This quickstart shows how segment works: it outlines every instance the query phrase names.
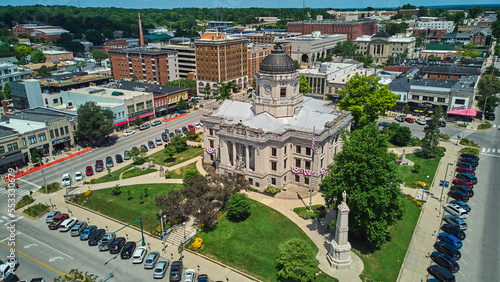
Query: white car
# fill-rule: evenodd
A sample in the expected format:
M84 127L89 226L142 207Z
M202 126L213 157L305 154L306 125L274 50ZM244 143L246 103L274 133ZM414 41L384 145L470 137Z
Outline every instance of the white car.
M147 253L147 248L145 247L140 247L136 249L132 257L132 263L134 264L138 264L142 263Z
M414 121L418 124L422 125L426 125L426 120L424 119L417 119Z
M444 205L444 210L450 214L459 218L464 219L468 217L468 215L467 211L457 204L451 204L449 203Z
M194 126L196 129L200 129L201 127L200 123L195 123Z
M77 171L75 174L75 181L79 181L83 180L83 175L81 171Z
M136 132L133 130L129 130L125 132L123 136L129 136L134 134Z
M186 269L184 275L184 282L194 282L196 278L196 273L194 269Z
M59 230L61 232L66 232L70 230L78 221L76 217L72 217L63 221L59 227L58 231Z
M65 173L64 175L63 173L62 181L62 185L63 187L68 186L72 185L71 184L71 177L70 173Z

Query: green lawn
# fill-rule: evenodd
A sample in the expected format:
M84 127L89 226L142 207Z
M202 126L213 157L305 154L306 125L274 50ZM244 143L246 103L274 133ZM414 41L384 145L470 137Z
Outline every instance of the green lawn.
M440 158L434 159L428 159L420 158L415 154L407 154L406 157L415 163L420 163L421 167L418 173L412 172L413 166L402 166L396 165L397 169L398 176L401 178L404 183L414 183L418 181L422 181L427 182L427 176L429 176L429 185L431 185L438 166Z
M200 155L203 153L203 148L197 148L189 147L188 149L173 156L173 161L171 160L170 159L167 163L167 157L164 153L163 149L147 157L153 157L156 164L163 165L168 167L176 165L185 161L191 159Z
M390 241L381 246L379 250L374 251L366 250L366 241L361 241L351 240L352 249L362 260L364 264L364 269L360 276L361 280L378 281L396 281L410 242L420 214L421 209L417 207L412 203L405 199L404 204L406 208L406 212L402 219L388 229L390 234Z
M140 184L142 185L121 186L122 193L116 196L112 195L112 188L93 191L83 206L126 223L139 220L139 216L142 216L143 222L143 227L145 232L151 232L161 223L156 218L157 213L160 209L155 206L155 200L156 196L166 193L172 190L180 190L183 186L179 184ZM143 199L144 203L140 205L140 195L144 196L144 188L148 188L149 197ZM131 191L132 201L127 200L129 189ZM140 224L133 224L137 227L140 227Z
M183 179L185 174L187 170L197 170L196 166L196 162L195 162L174 170L170 171L172 180L173 179Z
M131 164L128 164L130 165L126 165L126 166L116 170L111 169L111 173L109 175L107 174L99 178L97 178L95 183L102 183L119 180L119 175L126 170L135 165Z
M149 168L145 170L133 169L131 169L123 173L122 178L123 179L125 179L142 175L143 175L158 171L156 169Z
M280 243L293 238L300 238L304 240L309 244L316 254L318 249L302 230L290 220L280 213L271 208L252 200L251 216L243 222L234 223L230 221L224 216L221 217L215 230L207 232L201 232L197 235L204 240L201 248L199 252L215 259L223 263L247 273L264 281L278 281L277 268L277 260L279 253L278 247ZM324 274L318 276L314 281L334 281L336 280Z

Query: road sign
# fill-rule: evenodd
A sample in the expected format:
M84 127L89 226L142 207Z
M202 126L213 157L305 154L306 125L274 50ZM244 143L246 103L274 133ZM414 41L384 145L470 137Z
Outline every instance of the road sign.
M442 187L443 187L444 184L444 188L448 188L449 186L449 181L444 182L444 180L440 180L439 186Z
M166 231L168 230L163 230L160 236L162 240L166 237Z
M184 245L181 243L178 248L178 253L181 253L183 250L184 249Z

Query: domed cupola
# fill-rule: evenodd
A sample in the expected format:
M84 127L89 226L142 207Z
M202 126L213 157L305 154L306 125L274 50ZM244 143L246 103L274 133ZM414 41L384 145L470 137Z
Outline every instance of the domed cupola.
M297 69L294 60L290 56L289 57L281 47L281 43L277 43L274 48L271 52L271 54L264 58L260 66L260 71L271 74L271 73L276 74L281 74L293 72Z

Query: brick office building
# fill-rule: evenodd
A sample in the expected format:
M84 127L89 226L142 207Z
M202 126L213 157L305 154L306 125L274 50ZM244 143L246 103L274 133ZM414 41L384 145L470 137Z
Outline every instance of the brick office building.
M127 79L131 79L135 75L139 81L153 83L164 84L169 81L179 79L178 60L176 52L152 48L143 48L138 47L134 48L113 49L108 51L110 60L111 72L114 80Z
M216 82L228 82L234 80L240 89L248 88L248 75L247 46L248 40L245 38L234 38L228 37L224 32L208 31L203 33L200 39L195 39L196 65L197 77L198 93L202 93L207 83L211 86L212 90L217 90Z
M315 31L319 31L323 34L347 34L347 40L353 40L363 35L374 35L377 31L377 22L373 20L344 21L340 20L322 20L320 21L304 21L292 22L288 23L288 32L299 32L304 35L311 34Z

